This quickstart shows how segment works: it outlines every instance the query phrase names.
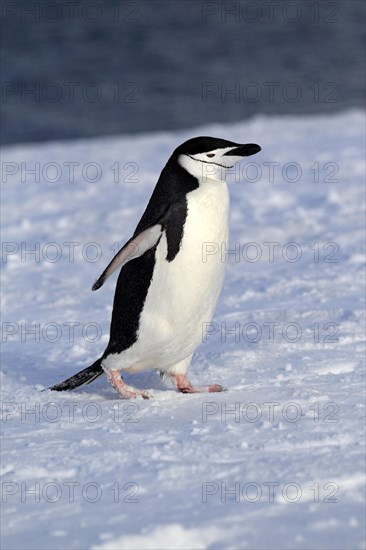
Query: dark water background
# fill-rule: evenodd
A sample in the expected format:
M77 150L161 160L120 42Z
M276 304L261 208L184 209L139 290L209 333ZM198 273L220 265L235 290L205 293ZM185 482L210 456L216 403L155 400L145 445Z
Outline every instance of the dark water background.
M96 1L2 1L2 110L1 143L36 141L181 128L212 122L237 121L258 113L277 114L331 113L346 108L364 105L365 37L365 2L361 0L315 1L262 0L234 2L178 0Z

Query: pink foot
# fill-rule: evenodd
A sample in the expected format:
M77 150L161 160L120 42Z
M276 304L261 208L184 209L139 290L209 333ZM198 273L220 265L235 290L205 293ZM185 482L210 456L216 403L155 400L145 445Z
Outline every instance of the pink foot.
M171 377L175 384L178 390L183 393L197 393L208 392L210 393L226 391L226 389L220 385L216 384L211 385L207 386L201 386L197 387L193 386L189 380L186 375L180 375L172 374Z
M113 386L122 397L127 399L134 398L140 396L144 399L149 399L150 395L146 392L138 390L135 388L126 384L122 378L119 370L109 370L111 371L106 371L107 377L112 386Z

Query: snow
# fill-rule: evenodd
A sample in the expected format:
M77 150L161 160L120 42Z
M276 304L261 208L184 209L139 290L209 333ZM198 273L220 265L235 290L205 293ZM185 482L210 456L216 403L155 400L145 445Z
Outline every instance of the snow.
M364 549L364 320L364 112L354 110L331 116L303 117L258 117L233 125L212 125L192 130L7 147L2 150L3 257L2 410L3 446L2 463L3 549L218 549L319 549ZM176 145L195 135L211 135L241 142L260 143L263 152L244 161L231 176L231 254L213 242L202 253L219 253L227 264L226 282L212 324L203 327L203 341L189 370L193 383L220 383L229 389L221 394L180 395L162 382L155 371L129 376L126 381L153 394L152 400L122 401L104 379L77 391L63 394L40 390L77 372L94 361L106 346L116 274L95 294L90 289L118 248L130 237L165 162Z

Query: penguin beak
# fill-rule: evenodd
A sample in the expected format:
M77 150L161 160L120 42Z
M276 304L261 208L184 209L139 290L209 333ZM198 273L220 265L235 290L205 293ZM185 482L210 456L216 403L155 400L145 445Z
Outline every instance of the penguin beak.
M259 145L255 144L243 144L245 145L240 145L229 151L222 156L233 156L244 157L253 155L261 151L261 147Z

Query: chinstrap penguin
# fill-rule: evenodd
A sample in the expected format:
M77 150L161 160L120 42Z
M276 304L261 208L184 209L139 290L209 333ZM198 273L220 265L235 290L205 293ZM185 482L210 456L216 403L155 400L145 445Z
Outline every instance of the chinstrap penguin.
M210 137L197 137L186 141L175 150L163 169L147 206L133 235L116 255L91 289L98 290L117 268L121 268L116 285L108 346L101 357L92 365L66 380L49 388L57 391L70 390L91 382L105 373L112 386L125 398L138 397L149 398L147 392L138 390L126 384L121 376L121 372L138 372L156 368L164 378L170 378L180 392L186 393L223 391L223 387L217 384L200 387L193 386L186 375L194 352L201 342L203 324L211 322L224 279L225 265L219 254L209 255L203 260L203 243L228 243L229 195L225 179L226 171L243 158L257 153L262 149L256 144L240 144Z

